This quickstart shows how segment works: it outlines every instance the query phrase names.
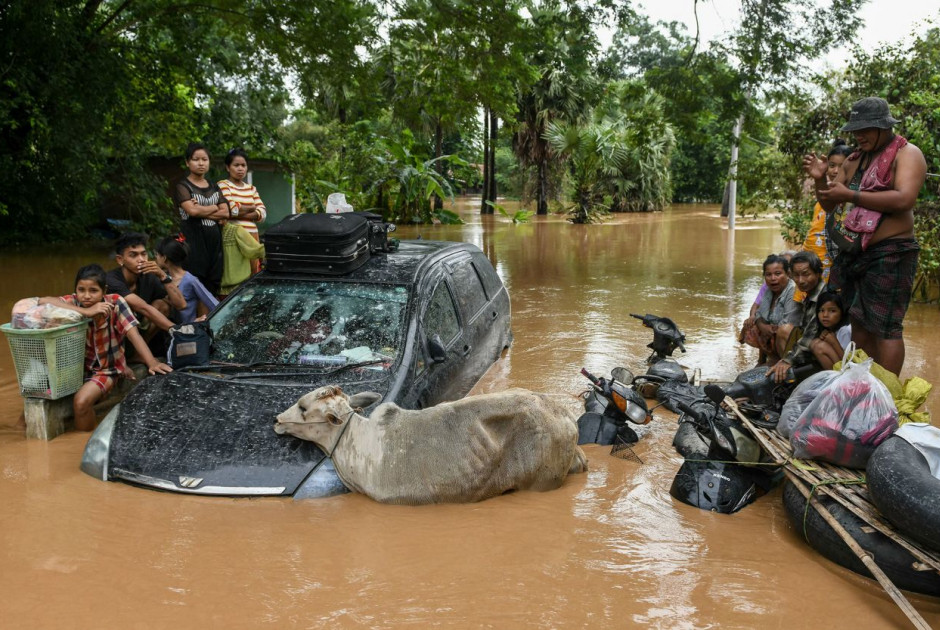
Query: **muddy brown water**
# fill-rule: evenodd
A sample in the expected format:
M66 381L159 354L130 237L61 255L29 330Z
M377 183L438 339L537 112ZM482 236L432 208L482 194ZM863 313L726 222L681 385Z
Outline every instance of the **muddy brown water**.
M903 628L906 619L877 585L826 561L804 544L784 514L778 489L732 517L704 512L674 501L667 491L681 460L670 446L676 418L662 412L635 450L643 464L612 458L605 447L589 446L590 472L568 478L561 490L545 493L520 492L469 505L385 506L357 494L317 500L214 498L178 495L93 480L77 469L87 434L69 433L50 442L26 441L16 422L22 407L5 342L0 362L0 628L324 627L657 628ZM617 217L604 225L572 226L553 216L522 225L476 214L472 200L459 205L467 225L399 229L398 236L472 241L494 261L512 296L515 345L473 390L484 393L517 386L557 393L577 408L575 397L584 387L580 366L605 374L617 364L640 368L651 336L629 313L652 313L675 318L689 339L682 363L712 378L727 378L752 364L756 355L733 342L734 333L758 287L761 259L782 246L774 221L741 222L732 242L712 206L676 206L661 214ZM0 252L5 279L0 290L0 311L7 313L17 297L68 292L77 266L108 260L102 251ZM913 305L907 321L908 357L904 374L932 378L940 364L937 306ZM940 600L910 596L930 624L940 628Z

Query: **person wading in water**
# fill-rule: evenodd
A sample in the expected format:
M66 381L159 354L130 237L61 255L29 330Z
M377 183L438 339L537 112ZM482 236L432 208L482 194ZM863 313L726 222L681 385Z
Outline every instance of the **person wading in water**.
M917 265L919 246L914 236L913 208L926 176L926 161L920 149L891 130L898 121L890 115L888 104L883 98L866 97L852 105L849 121L841 130L853 133L858 149L845 162L832 183L826 180L827 162L814 153L803 156L804 171L814 180L817 200L827 213L827 233L838 249L829 277L829 288L840 292L851 319L853 341L879 364L896 374L900 373L904 361L905 351L902 335L902 322L910 302Z

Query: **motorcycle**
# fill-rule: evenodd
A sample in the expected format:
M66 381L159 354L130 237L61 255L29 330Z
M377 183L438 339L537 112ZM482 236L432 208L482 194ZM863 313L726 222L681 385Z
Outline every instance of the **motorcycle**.
M598 379L582 368L582 372L592 383L592 388L585 397L585 412L579 420L579 443L618 444L635 444L639 438L637 434L627 423L642 425L649 423L653 416L644 399L656 397L656 392L660 385L668 381L688 383L688 378L683 368L671 356L676 349L685 352L685 336L672 320L650 314L644 315L630 314L635 318L641 320L645 326L653 330L654 339L647 347L653 351L646 361L649 366L645 374L636 376L628 369L621 367L613 369L611 379Z
M797 384L822 369L817 365L812 363L790 368L782 382L778 383L768 376L766 367L756 367L739 374L727 389L726 394L735 400L744 399L739 406L742 412L758 426L765 428L775 428L779 418L779 412Z
M716 385L709 384L704 389L708 402L691 403L677 401L676 406L681 410L680 427L691 427L707 446L704 455L687 454L671 485L670 494L681 502L703 509L728 514L738 511L764 494L779 482L780 476L776 471L772 474L748 464L760 463L761 451L756 442L719 407L727 393Z
M584 368L580 371L591 383L592 389L588 394L585 403L586 411L578 420L578 444L595 443L603 445L622 444L635 444L639 438L637 434L628 424L646 425L653 419L644 398L631 386L634 379L632 373L624 368L615 368L610 379L596 377Z

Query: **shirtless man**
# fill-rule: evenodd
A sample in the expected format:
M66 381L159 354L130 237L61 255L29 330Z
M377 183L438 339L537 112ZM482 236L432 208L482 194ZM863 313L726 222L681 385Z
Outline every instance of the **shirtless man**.
M814 153L805 156L803 162L805 172L814 179L817 200L827 213L827 233L839 248L830 275L830 289L840 291L852 322L852 340L878 363L898 375L904 363L905 350L902 335L902 322L910 301L916 272L919 246L914 236L913 208L926 177L926 162L921 150L893 133L892 126L899 121L891 117L886 100L867 96L853 105L849 121L841 130L853 133L859 151L847 159L831 184L826 178L827 163ZM862 233L850 231L841 223L855 205L881 214L869 241ZM875 177L882 162L884 177ZM889 157L892 152L896 154L890 162L878 158Z

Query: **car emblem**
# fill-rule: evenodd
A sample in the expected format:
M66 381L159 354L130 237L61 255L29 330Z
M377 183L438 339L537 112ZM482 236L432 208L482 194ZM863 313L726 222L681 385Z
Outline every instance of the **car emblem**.
M204 478L196 478L192 477L180 476L179 479L179 486L186 488L195 488L199 486L202 482Z

